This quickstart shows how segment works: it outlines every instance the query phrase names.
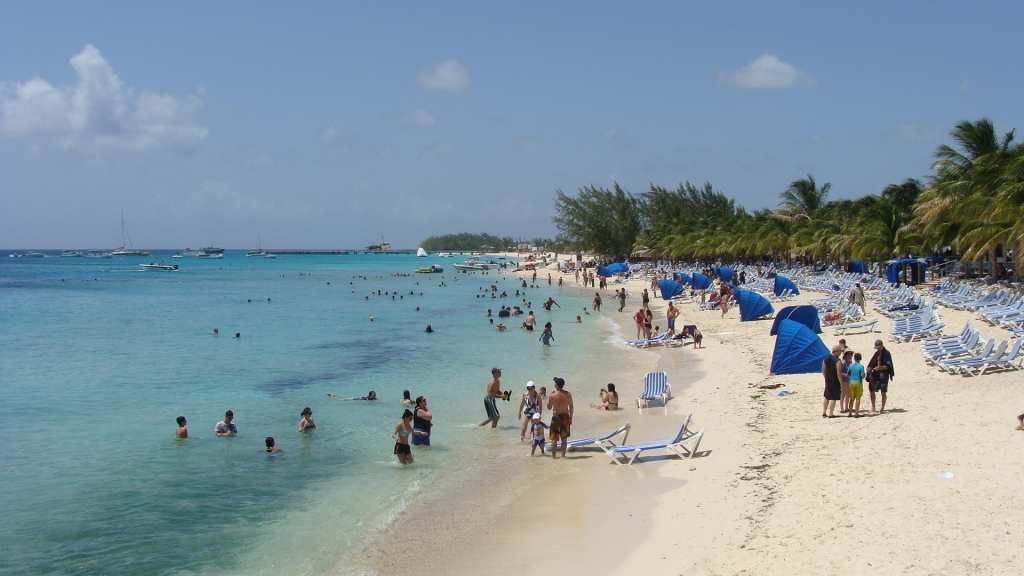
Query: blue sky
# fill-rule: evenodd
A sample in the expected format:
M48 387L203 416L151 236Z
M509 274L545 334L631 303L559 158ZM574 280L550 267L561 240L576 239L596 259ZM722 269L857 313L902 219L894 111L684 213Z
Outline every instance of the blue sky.
M14 248L112 247L120 244L119 219L123 209L137 247L178 248L209 243L247 249L261 233L267 247L355 248L384 235L395 247L413 247L428 235L469 230L528 237L555 235L551 222L553 191L619 184L630 191L706 180L750 209L773 206L786 184L811 172L819 182L832 182L833 196L855 198L928 171L932 153L958 121L990 117L1001 131L1024 127L1021 108L1024 7L1019 3L718 3L496 3L136 2L68 3L0 1L0 246Z

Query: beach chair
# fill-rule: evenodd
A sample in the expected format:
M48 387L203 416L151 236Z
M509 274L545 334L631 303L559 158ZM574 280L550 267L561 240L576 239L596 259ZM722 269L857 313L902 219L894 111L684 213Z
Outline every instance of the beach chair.
M570 450L587 447L603 449L626 443L630 429L630 424L626 423L612 432L603 436L578 439L569 441L567 448ZM548 442L545 447L549 451L553 449L551 442ZM621 435L622 438L617 445L614 439Z
M990 339L986 344L982 352L974 357L954 359L942 361L935 363L938 367L951 373L958 373L960 365L967 365L985 361L1000 359L1008 346L1007 341L1002 341L999 347L993 350L995 343L995 339Z
M668 338L668 332L666 331L658 336L650 339L632 340L627 341L626 343L632 346L637 347L646 347L660 343Z
M667 401L671 396L671 386L667 382L667 376L665 372L651 372L645 375L645 387L643 393L637 397L638 408L642 411L642 407L649 404L650 400L660 399L667 412Z
M835 335L846 335L851 330L864 330L871 333L876 332L874 328L878 321L879 320L875 319L870 321L853 324L847 324L832 327Z
M1020 364L1024 362L1022 358L1015 366L1014 363L1021 355L1021 349L1024 339L1017 339L1014 344L1010 352L1004 357L999 354L994 355L990 358L981 360L964 362L955 366L955 371L973 376L980 376L990 368L1005 368L1020 369Z
M687 457L691 459L697 451L705 429L691 435L687 435L688 417L676 436L667 440L625 445L608 448L603 448L606 453L616 465L621 465L625 462L620 461L620 454L622 459L626 459L625 464L630 465L639 458L640 453L648 450L667 449L676 454L681 458ZM692 444L691 448L686 446Z

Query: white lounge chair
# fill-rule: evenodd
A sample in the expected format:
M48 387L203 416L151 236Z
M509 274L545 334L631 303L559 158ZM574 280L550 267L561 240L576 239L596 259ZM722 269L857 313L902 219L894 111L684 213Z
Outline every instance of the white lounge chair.
M856 330L863 329L869 332L875 332L874 326L875 326L879 320L875 319L870 321L854 324L850 324L835 326L832 327L835 335L846 335L849 330Z
M686 457L691 458L697 451L705 429L702 429L693 435L687 435L688 417L676 436L667 440L617 446L603 449L616 464L621 465L620 456L624 459L629 458L625 462L628 466L638 459L641 452L658 449L668 449L682 458ZM687 448L688 443L693 445Z
M638 409L642 409L643 405L649 405L650 400L657 399L661 399L662 405L667 407L667 401L671 396L671 386L667 382L667 376L665 372L650 372L645 377L645 387L643 393L637 397Z
M571 450L586 447L593 447L602 448L611 447L618 445L612 440L621 435L622 438L619 444L625 444L627 440L630 429L630 424L626 423L614 431L603 436L578 439L569 441L567 447ZM544 448L548 450L552 450L552 445L549 441Z

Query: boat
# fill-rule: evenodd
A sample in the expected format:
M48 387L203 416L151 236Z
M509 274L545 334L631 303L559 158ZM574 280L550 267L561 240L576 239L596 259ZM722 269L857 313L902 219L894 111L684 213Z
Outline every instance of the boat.
M452 267L460 271L483 271L498 267L498 264L492 261L482 261L474 257L475 258L470 258L461 263L452 264Z
M204 251L199 251L196 256L196 258L201 259L219 259L224 258L223 253L208 253Z
M168 265L161 263L152 263L148 264L139 264L143 269L149 271L177 271L179 267L175 264L176 265Z
M45 258L44 254L36 252L27 252L23 254L15 253L9 254L9 257L16 258Z
M366 246L366 250L370 252L383 252L390 251L390 244L386 241L382 234L382 241L380 244L372 243Z
M269 253L265 253L263 258L274 259L279 257L275 254Z
M62 250L60 257L81 257L84 255L80 252L71 250Z
M174 258L182 258L185 257L181 254L175 254L171 257Z
M419 247L417 251L417 257L427 257L428 255L426 251L421 247Z
M257 249L248 251L246 255L247 257L258 256L266 256L266 254L261 248L261 235L258 234L258 238Z
M132 244L125 222L122 210L121 217L121 224L122 246L110 253L113 256L138 256L147 257L151 255L147 252L135 250ZM126 248L125 238L127 237L127 246L131 246L131 248Z
M439 264L435 264L428 267L420 267L416 268L416 273L443 273L443 268Z
M454 257L454 254L446 252L440 252L437 256L441 258L445 258Z
M213 246L209 246L207 247L203 247L199 249L199 253L214 254L224 254L224 248Z
M111 258L112 254L104 252L100 250L89 250L87 254L85 254L85 258Z

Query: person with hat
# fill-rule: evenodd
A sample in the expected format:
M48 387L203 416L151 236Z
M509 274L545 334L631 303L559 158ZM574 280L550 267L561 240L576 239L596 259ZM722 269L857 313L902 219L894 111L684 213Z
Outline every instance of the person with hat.
M878 412L884 414L889 380L895 376L894 368L891 353L885 348L882 340L876 340L874 344L875 352L868 364L867 371L872 409L874 413L876 405L876 392L881 392L881 403Z
M565 457L574 408L571 393L564 390L565 380L559 377L554 377L555 390L549 396L547 406L552 412L552 417L550 427L550 436L552 443L552 458L557 458L558 439L562 440L561 452L563 458Z
M501 368L497 367L493 367L491 371L492 377L487 384L484 401L485 411L488 417L478 425L483 426L490 422L492 428L496 428L500 418L500 414L495 403L495 399L501 399L508 400L512 390L503 393L500 389Z
M546 441L545 436L545 429L549 428L542 420L539 412L534 414L530 419L532 423L531 428L532 443L531 450L531 456L534 456L537 448L539 445L542 456L544 456L545 446Z
M534 381L528 381L526 385L527 391L523 394L519 408L520 417L522 422L520 442L524 442L526 429L532 420L535 414L540 416L542 408L540 404L540 395L537 393Z

